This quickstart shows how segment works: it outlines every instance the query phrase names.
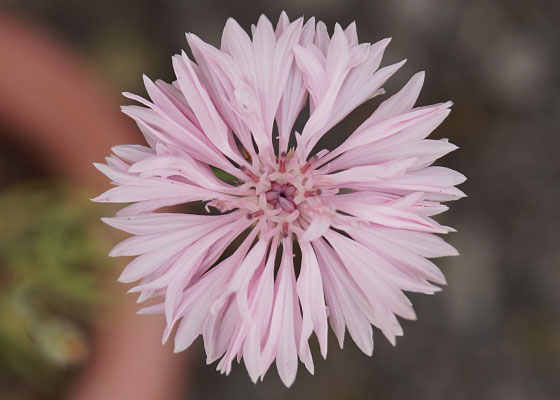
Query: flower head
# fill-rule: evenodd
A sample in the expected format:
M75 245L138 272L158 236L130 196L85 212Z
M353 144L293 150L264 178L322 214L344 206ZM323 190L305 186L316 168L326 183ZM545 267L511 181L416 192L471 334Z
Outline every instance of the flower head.
M344 30L337 24L331 37L324 23L299 18L291 23L283 12L275 28L264 15L252 29L252 39L233 19L227 20L219 50L190 33L187 38L196 63L183 53L172 58L177 80L171 84L143 78L151 101L125 92L125 96L146 106L125 106L122 110L136 121L148 144L116 146L105 164L95 165L117 185L94 200L103 202L132 203L105 223L134 235L114 248L111 256L136 256L119 277L121 282L141 282L130 291L140 293L140 301L160 295L163 302L140 310L144 314L164 313L168 324L163 337L165 342L176 324L175 351L184 350L201 334L209 363L221 359L217 369L228 374L234 359L243 359L252 381L262 378L274 360L283 383L289 386L295 378L299 358L313 374L313 364L308 341L315 332L322 355L326 357L328 320L342 347L346 328L360 349L369 354L373 353L372 325L380 329L392 344L403 333L397 317L415 319L413 308L403 291L433 294L445 280L439 269L426 258L455 255L456 251L435 234L452 231L430 217L448 209L440 203L464 196L455 186L464 181L462 174L430 164L456 147L447 141L425 139L448 115L451 102L413 109L423 81L423 73L415 74L401 91L384 101L340 146L330 152L316 147L322 137L356 107L383 92L382 85L404 62L378 68L388 40L359 45L354 23ZM187 213L154 212L159 208L193 202L203 203L206 211ZM308 104L309 117L300 133L294 130L294 123Z

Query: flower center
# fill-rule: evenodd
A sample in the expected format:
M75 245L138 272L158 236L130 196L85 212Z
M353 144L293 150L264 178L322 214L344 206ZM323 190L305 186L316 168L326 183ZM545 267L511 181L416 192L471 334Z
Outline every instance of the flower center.
M277 209L283 210L287 212L292 212L296 209L296 205L294 201L294 196L297 190L296 187L288 183L283 184L273 181L271 184L271 190L265 193L266 198L267 202Z

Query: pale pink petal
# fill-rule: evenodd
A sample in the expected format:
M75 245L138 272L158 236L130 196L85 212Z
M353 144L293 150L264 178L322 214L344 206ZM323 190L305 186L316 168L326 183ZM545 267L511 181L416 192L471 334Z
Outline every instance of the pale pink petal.
M274 304L271 317L271 321L269 333L263 352L263 356L264 360L272 360L276 357L276 364L279 376L285 385L289 387L294 382L297 369L297 363L298 357L295 333L294 330L294 318L293 314L294 306L294 299L297 299L294 274L291 241L285 240L283 242L284 249L280 266L276 279L275 296Z
M307 92L304 85L302 72L293 61L289 71L288 82L290 83L286 85L278 107L276 118L279 134L279 146L280 152L288 150L288 142L296 119L302 110L307 99ZM303 26L299 39L299 45L305 47L313 41L315 24L313 17ZM295 54L296 46L290 50Z
M330 310L329 318L334 331L337 336L340 347L343 347L345 327L347 327L352 338L361 350L366 354L371 355L373 351L373 332L370 324L375 320L368 320L368 315L372 315L371 306L367 299L346 271L342 262L331 247L321 239L313 243L318 259L324 285L325 298Z
M367 120L367 124L364 129L368 126L386 119L391 118L410 111L413 107L418 97L424 81L425 73L423 72L417 72L399 92L380 104L371 117Z
M423 257L431 258L449 256L455 256L459 254L456 249L441 238L435 235L427 233L376 226L371 226L370 231L377 236L383 237L387 240L403 248L405 248Z
M437 233L447 233L448 229L442 226L436 222L425 217L420 216L415 213L397 208L383 205L369 205L365 202L341 201L337 199L334 203L338 209L347 213L355 216L362 220L381 225L397 228L407 229L426 232Z
M306 242L314 240L322 236L326 231L329 227L333 218L330 212L321 211L313 216L311 222L299 239L300 242Z
M236 294L236 299L240 308L240 311L245 318L249 320L251 318L248 310L247 299L247 289L250 281L254 273L260 264L264 259L269 243L270 242L260 239L251 250L230 279L226 288L220 298L224 298L235 292Z
M376 257L362 245L342 235L331 230L325 236L347 268L354 278L356 282L368 296L383 307L385 307L395 314L408 319L417 319L411 303L396 285L397 282L400 283L400 277L398 271L389 271L377 256ZM389 273L388 275L382 274L382 270Z
M167 178L175 176L182 176L195 185L220 192L229 193L236 193L235 189L229 185L218 179L211 169L206 165L198 163L187 155L184 154L175 156L168 155L166 156L152 156L138 162L130 166L128 172L133 173L137 173L143 178L156 176Z
M181 56L177 56L173 57L173 65L178 78L178 82L185 97L188 101L195 114L197 119L209 140L225 155L234 160L239 160L240 156L232 147L229 130L219 115L213 103L206 90L201 84L192 67L192 63L188 58L184 51Z
M349 44L352 47L358 45L358 42L357 29L355 21L352 22L352 23L348 25L346 29L344 31Z
M154 154L153 150L148 147L143 146L139 145L118 145L111 148L114 154L126 162L130 163L134 163L142 160Z
M236 100L234 95L235 84L244 78L237 64L230 55L222 52L210 45L204 42L194 34L187 34L188 41L198 64L205 67L200 69L202 77L204 77L207 88L220 114L228 124L247 151L254 154L254 150L252 142L251 132L243 120L233 109L232 103Z
M307 345L309 337L314 330L317 335L323 357L326 357L327 349L327 319L323 291L323 286L320 272L315 252L309 243L302 243L300 246L302 254L301 270L297 282L297 292L302 308L303 322L299 346L301 351L302 346Z

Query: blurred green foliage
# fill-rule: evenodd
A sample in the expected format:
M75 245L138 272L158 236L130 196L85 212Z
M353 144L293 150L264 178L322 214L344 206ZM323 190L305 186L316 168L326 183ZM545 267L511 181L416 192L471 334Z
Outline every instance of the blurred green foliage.
M92 305L106 300L100 290L101 271L107 264L106 254L108 247L100 231L99 216L94 205L90 204L84 194L59 184L34 184L17 187L0 193L0 374L3 387L25 388L27 395L16 395L12 398L36 398L41 395L53 395L61 386L75 365L87 358L89 350L87 335Z

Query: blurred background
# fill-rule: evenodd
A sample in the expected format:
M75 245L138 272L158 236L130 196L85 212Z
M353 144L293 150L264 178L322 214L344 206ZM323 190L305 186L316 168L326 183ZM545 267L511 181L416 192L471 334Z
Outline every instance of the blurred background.
M307 399L560 399L560 156L560 56L560 1L487 0L292 0L280 1L96 0L1 0L0 5L0 399ZM453 113L435 133L435 137L448 137L461 148L439 162L465 174L469 179L461 188L470 196L452 205L441 221L459 229L447 239L457 247L462 256L438 261L449 281L443 292L434 296L410 295L420 320L403 323L405 334L394 348L375 331L376 348L372 359L362 354L347 336L343 351L331 340L326 362L315 350L315 377L300 368L294 387L285 390L272 367L263 383L251 384L243 366L236 366L229 377L221 376L206 364L200 339L186 354L173 355L170 347L160 345L161 321L154 317L135 317L135 299L124 295L127 287L112 285L123 265L104 256L120 236L99 222L98 217L115 212L110 206L89 204L88 200L108 185L90 166L109 153L111 144L142 142L141 135L119 110L121 90L144 94L141 75L172 81L171 55L187 48L184 32L191 31L217 46L226 17L234 17L247 29L264 12L274 23L283 9L291 18L315 16L328 24L356 22L361 42L371 42L392 36L383 65L407 58L408 62L385 87L392 94L416 71L428 71L419 105L454 100ZM376 102L362 106L337 128L342 132L356 126L374 109Z

